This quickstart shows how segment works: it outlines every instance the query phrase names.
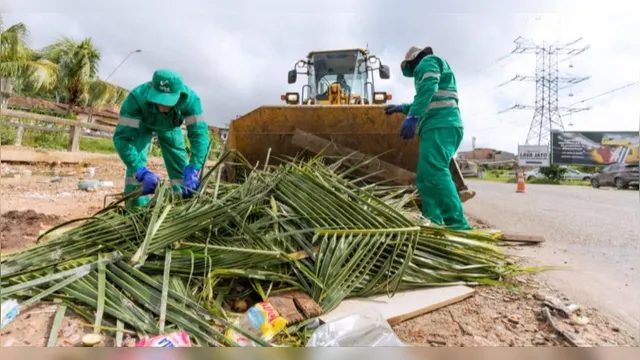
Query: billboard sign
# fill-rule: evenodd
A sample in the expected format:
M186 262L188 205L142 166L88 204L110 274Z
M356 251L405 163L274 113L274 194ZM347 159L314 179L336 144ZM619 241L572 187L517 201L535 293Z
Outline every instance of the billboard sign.
M522 167L546 167L550 166L549 147L546 145L518 145L518 165Z
M616 163L620 164L627 163L637 163L639 160L639 154L640 136L638 132L592 132L588 131L580 132L571 132L553 131L551 134L551 160L552 164L571 165L597 166Z

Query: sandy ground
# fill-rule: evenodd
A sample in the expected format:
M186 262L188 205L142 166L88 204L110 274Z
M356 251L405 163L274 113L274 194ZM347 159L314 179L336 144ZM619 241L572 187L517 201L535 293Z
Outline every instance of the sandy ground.
M573 304L571 300L538 280L540 276L522 276L516 280L521 285L513 289L490 287L478 287L477 292L472 298L397 325L394 329L403 342L414 346L571 346L562 336L550 327L542 312L544 297L553 296L566 305ZM60 222L92 214L101 208L106 195L122 191L124 168L120 163L100 164L93 179L112 180L115 187L90 192L77 189L77 182L87 176L87 166L60 167L12 165L2 164L0 224L2 231L2 252L33 246L39 232ZM583 307L575 311L572 318L565 318L556 312L556 317L565 330L569 330L589 344L594 346L633 345L638 340L619 329L596 309ZM0 345L5 346L44 346L49 336L50 328L56 309L56 304L41 303L20 314L16 319L0 332ZM75 346L79 344L82 334L93 331L69 309L57 340L57 346ZM52 170L60 175L62 180L58 182L52 182ZM474 220L474 224L479 227L487 226ZM153 169L162 173L161 167Z

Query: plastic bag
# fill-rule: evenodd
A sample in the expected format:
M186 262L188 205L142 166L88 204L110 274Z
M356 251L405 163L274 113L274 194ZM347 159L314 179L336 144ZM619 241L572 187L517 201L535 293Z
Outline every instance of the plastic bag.
M4 300L0 306L1 314L1 324L0 328L3 328L15 319L18 315L20 311L20 307L18 302L14 299Z
M139 340L135 345L135 347L191 347L189 335L184 332L179 331L165 334L152 337L145 337Z
M311 347L401 347L407 346L396 335L384 317L377 311L371 309L367 309L356 313L353 313L329 322L320 326L311 336L306 346Z

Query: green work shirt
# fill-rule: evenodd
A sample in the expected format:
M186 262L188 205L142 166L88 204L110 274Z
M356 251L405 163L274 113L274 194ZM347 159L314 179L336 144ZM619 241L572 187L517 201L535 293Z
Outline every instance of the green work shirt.
M185 85L179 101L169 113L161 113L156 105L145 100L152 83L148 82L138 86L129 93L121 108L118 123L113 137L115 147L120 157L128 168L138 169L144 166L144 158L140 156L135 146L136 141L140 134L154 132L159 134L177 130L182 124L186 124L187 134L190 145L191 154L188 165L198 170L203 167L208 153L209 143L208 125L204 119L202 107L200 99L196 93ZM164 156L171 156L174 154L164 154Z
M418 129L418 133L428 129L447 127L464 127L458 106L458 102L457 89L455 77L448 63L443 59L434 55L428 55L422 59L414 71L414 81L416 92L413 102L409 104L403 104L403 111L406 115L410 113L419 118Z

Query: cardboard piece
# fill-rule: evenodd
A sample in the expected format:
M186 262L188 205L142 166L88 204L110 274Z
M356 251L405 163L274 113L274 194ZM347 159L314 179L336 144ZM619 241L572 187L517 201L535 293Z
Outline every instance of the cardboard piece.
M453 286L423 289L396 293L392 298L386 295L382 295L368 298L352 299L343 301L336 309L324 315L320 316L320 321L325 323L368 308L371 308L381 313L392 327L393 326L402 322L463 300L473 295L475 290L469 287L460 285L461 286Z
M539 243L544 242L546 241L544 237L543 236L535 235L511 234L513 233L503 233L499 238L500 240L505 241L516 242Z
M307 294L298 290L293 290L277 294L269 297L268 301L287 322L288 325L292 325L300 322L306 319L314 318L318 316L322 313L322 308Z

